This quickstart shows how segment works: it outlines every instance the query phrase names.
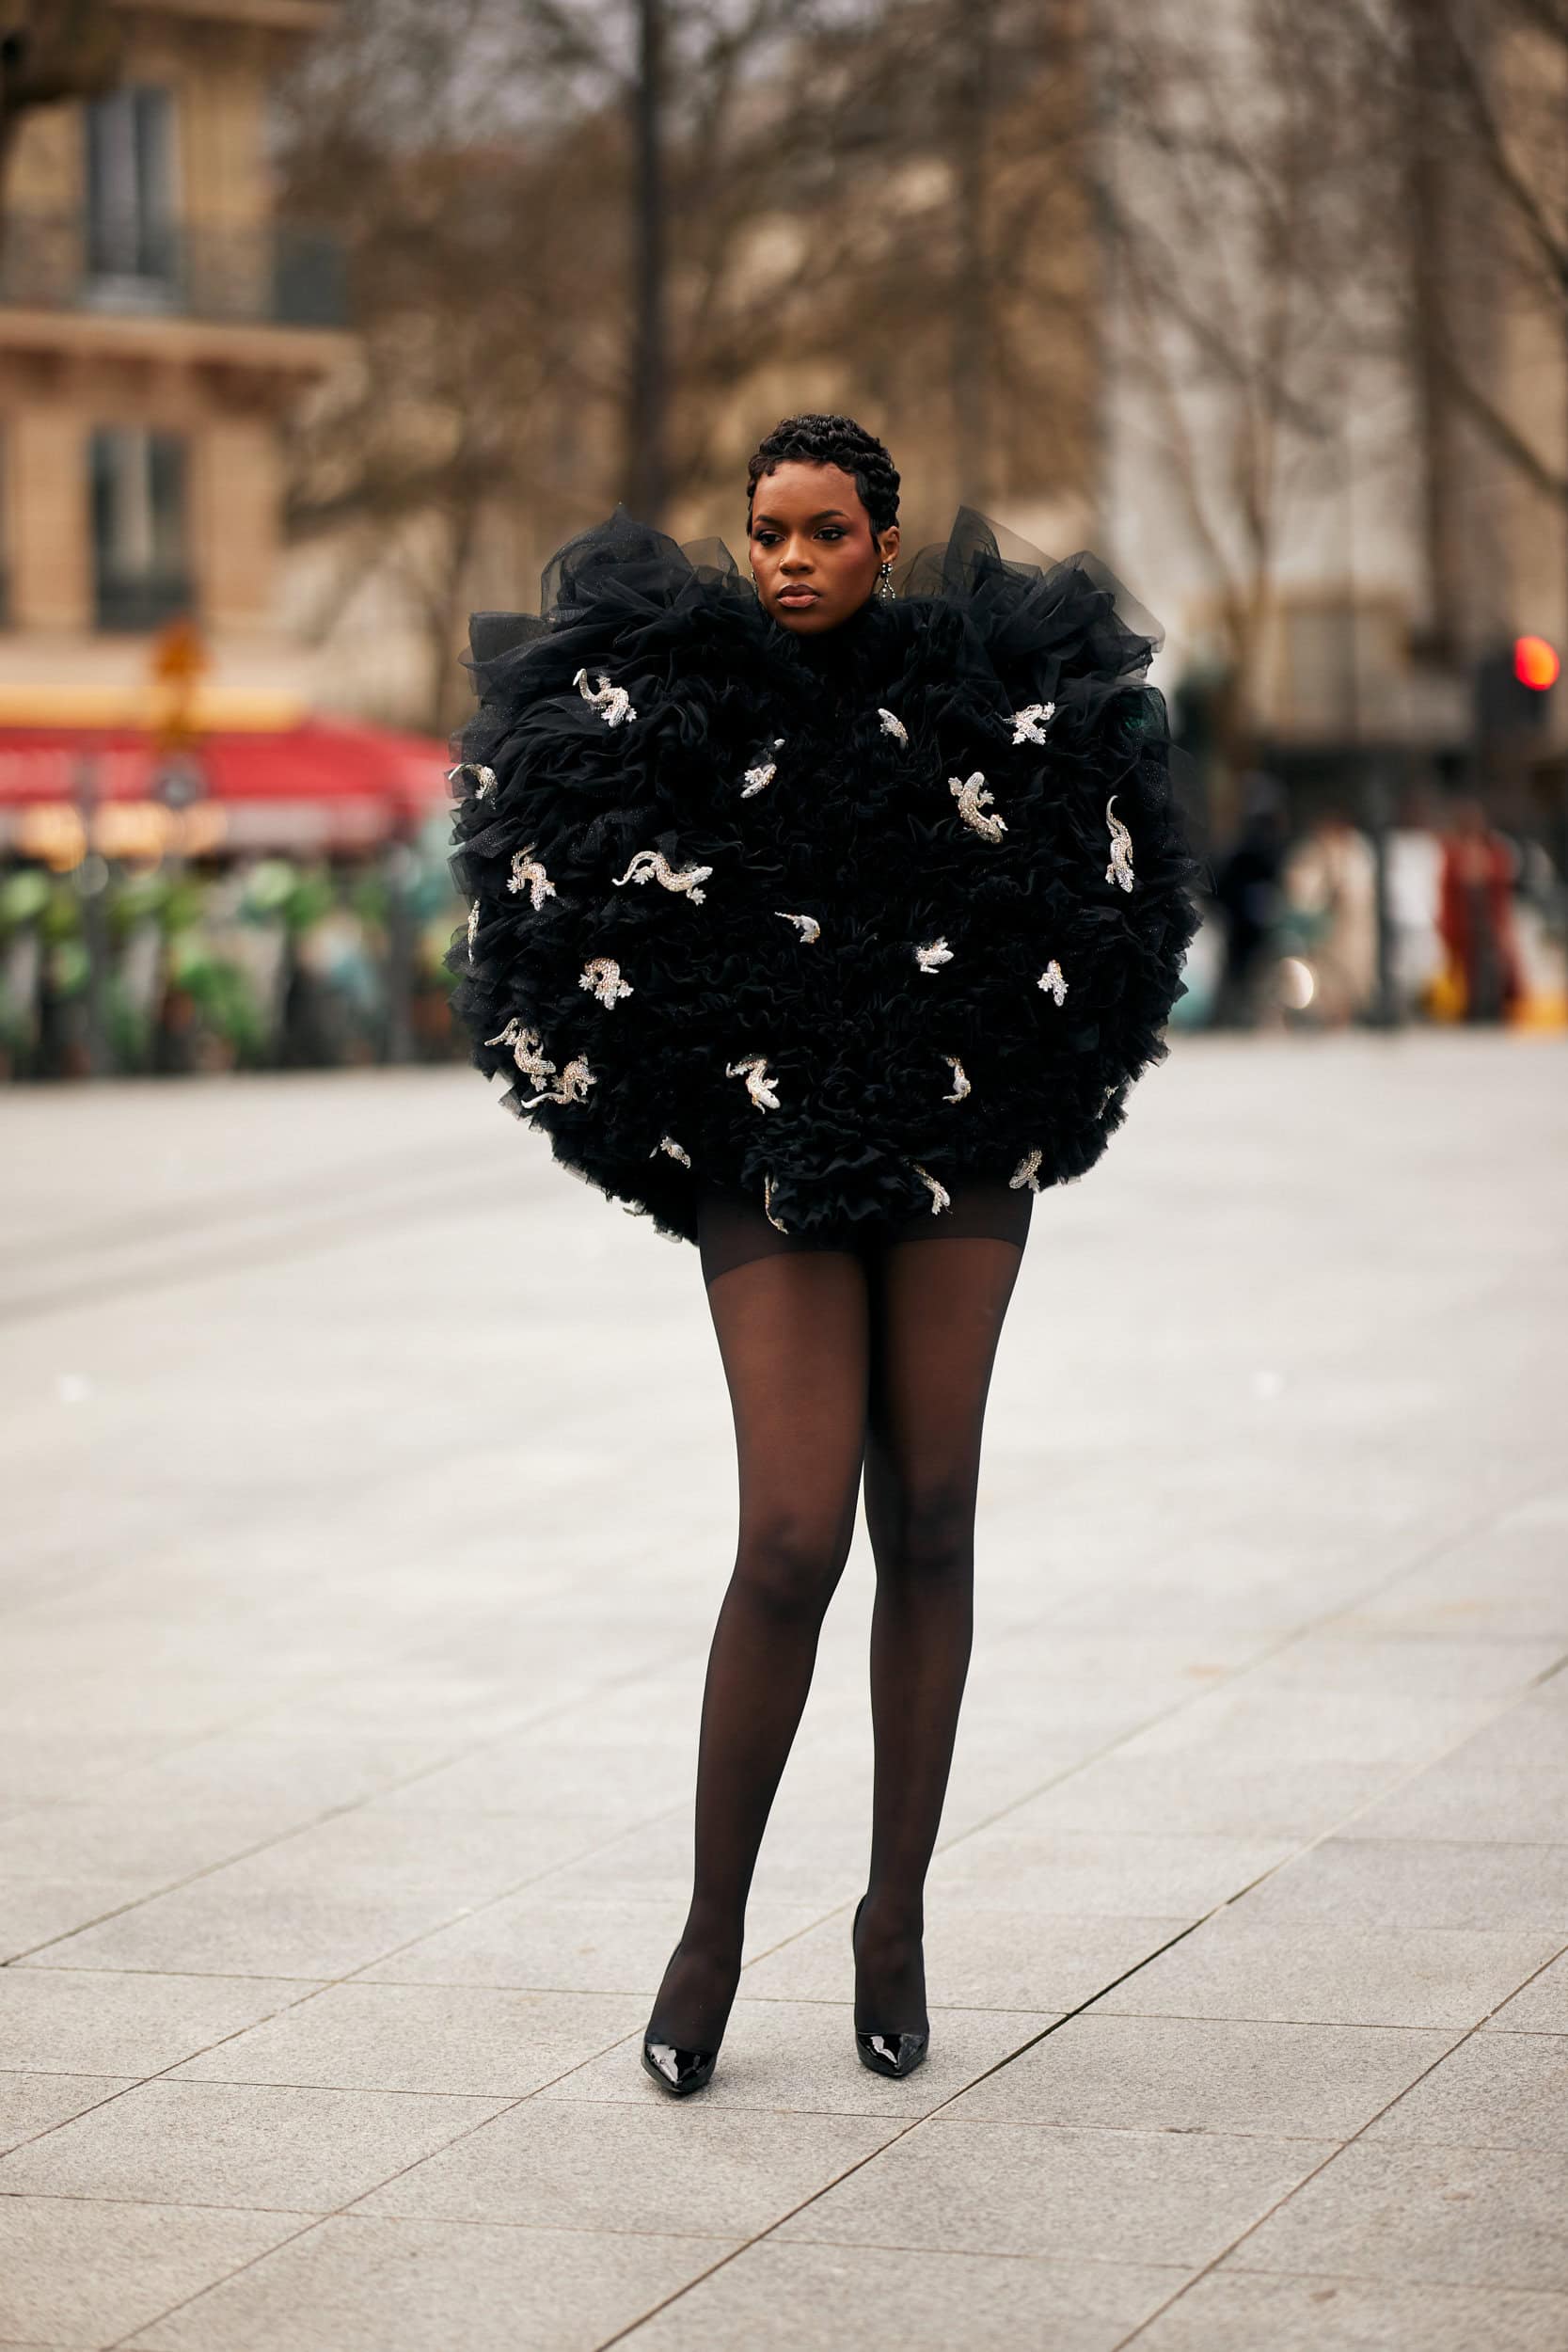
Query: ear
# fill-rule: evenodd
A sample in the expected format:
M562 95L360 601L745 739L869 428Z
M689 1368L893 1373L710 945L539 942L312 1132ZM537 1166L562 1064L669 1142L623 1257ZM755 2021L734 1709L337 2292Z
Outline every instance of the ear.
M900 545L900 528L895 522L876 537L876 544L881 560L891 563L896 560Z

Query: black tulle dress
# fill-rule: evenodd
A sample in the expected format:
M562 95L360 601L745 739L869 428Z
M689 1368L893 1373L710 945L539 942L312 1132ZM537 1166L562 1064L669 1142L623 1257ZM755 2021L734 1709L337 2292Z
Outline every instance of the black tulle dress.
M506 1105L548 1133L555 1158L671 1236L695 1241L703 1198L750 1202L783 1234L860 1236L943 1213L969 1180L1033 1191L1083 1175L1123 1120L1131 1083L1168 1050L1162 1035L1198 917L1188 885L1197 871L1172 793L1165 705L1143 676L1159 633L1091 555L1051 563L966 508L948 540L899 567L894 599L874 598L834 631L797 636L772 620L721 543L682 548L623 512L570 541L547 567L541 615L475 614L470 657L480 701L459 744L452 872L470 912L448 956L476 1066L507 1080Z

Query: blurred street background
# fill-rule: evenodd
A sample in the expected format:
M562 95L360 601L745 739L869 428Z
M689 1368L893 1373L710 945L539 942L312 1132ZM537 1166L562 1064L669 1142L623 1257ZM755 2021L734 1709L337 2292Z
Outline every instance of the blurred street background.
M1560 0L1233 0L1128 14L1093 0L0 0L0 1073L12 1081L436 1060L454 1054L441 957L462 916L446 872L446 743L468 691L459 658L469 608L532 605L547 554L619 499L684 541L719 536L743 556L745 457L780 414L813 405L854 412L888 440L904 473L906 546L941 535L962 499L1056 557L1093 547L1165 628L1156 671L1185 752L1180 785L1207 868L1205 915L1174 1025L1269 1030L1441 1024L1568 1026L1563 939L1568 818L1568 20Z

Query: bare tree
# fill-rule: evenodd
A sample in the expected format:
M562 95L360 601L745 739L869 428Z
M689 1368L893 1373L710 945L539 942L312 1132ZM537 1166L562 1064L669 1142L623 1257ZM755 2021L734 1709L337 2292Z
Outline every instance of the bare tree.
M1118 288L1117 368L1212 579L1212 609L1223 672L1216 714L1222 767L1232 773L1250 758L1281 558L1308 505L1318 507L1344 464L1357 362L1395 349L1385 284L1366 262L1367 223L1384 166L1368 136L1368 110L1357 80L1359 54L1336 0L1237 0L1215 14L1189 12L1147 30L1121 74L1116 111L1121 126L1111 209Z
M1406 0L1391 28L1370 19L1370 56L1387 78L1393 105L1406 117L1429 175L1459 173L1487 201L1484 219L1470 218L1468 230L1493 277L1498 314L1522 311L1550 325L1558 347L1568 360L1568 0ZM1430 356L1456 403L1533 490L1568 507L1568 472L1557 430L1545 447L1517 417L1494 361L1496 343L1470 342L1439 305L1429 315Z
M1081 47L1070 36L1079 0L988 0L988 74L955 99L971 20L952 0L615 0L592 8L538 0L467 0L434 12L409 0L354 0L293 88L283 153L293 204L338 224L348 242L366 361L308 411L296 435L291 518L297 532L331 533L347 564L393 572L425 618L435 715L446 715L457 619L491 568L511 570L620 494L645 518L722 529L755 435L786 406L852 406L897 442L934 515L943 492L998 497L1089 481L1092 390L1083 361L1095 290L1087 262Z

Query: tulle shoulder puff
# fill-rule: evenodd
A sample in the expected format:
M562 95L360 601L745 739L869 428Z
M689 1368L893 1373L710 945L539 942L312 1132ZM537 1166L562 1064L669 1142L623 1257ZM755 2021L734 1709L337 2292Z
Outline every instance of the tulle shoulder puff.
M1125 1115L1127 1084L1169 1053L1164 1031L1173 1004L1188 992L1180 975L1202 917L1194 893L1206 870L1191 850L1189 822L1173 787L1173 749L1165 699L1146 675L1164 638L1161 626L1101 559L1086 549L1054 560L974 509L960 508L948 540L921 548L896 573L898 589L912 612L947 616L949 638L942 664L959 698L1011 709L1011 757L1034 759L1038 783L1053 812L1059 864L1073 875L1077 935L1095 948L1097 1020L1076 1039L1094 1053L1110 1092L1082 1164L1088 1167ZM1058 1175L1079 1173L1070 1143L1055 1153Z
M609 518L580 532L557 551L544 569L538 613L488 611L470 615L467 666L481 707L557 690L563 669L571 680L581 655L619 648L654 669L697 628L755 640L762 634L755 596L723 543L711 539L685 548L665 533L636 520L619 504Z
M1086 550L1054 560L971 507L960 508L947 541L926 546L902 564L896 577L899 595L949 608L966 623L973 654L1012 690L1052 704L1058 736L1097 722L1106 703L1138 690L1164 640L1163 629L1100 558Z

